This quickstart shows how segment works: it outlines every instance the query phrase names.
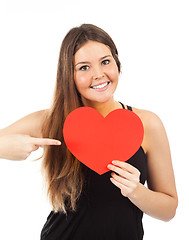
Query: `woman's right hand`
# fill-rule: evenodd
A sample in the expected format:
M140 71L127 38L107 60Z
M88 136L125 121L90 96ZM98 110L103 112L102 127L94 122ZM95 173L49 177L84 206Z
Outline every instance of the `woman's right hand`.
M61 141L52 139L44 138L38 138L30 137L29 135L15 134L9 134L7 135L1 135L0 138L0 158L11 160L25 160L31 153L31 152L35 151L40 147L42 147L46 145L61 145Z

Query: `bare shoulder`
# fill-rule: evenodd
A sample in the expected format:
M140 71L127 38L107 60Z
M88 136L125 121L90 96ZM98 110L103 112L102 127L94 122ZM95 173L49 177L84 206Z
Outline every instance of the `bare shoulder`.
M151 111L136 108L132 107L134 113L138 115L142 122L144 127L144 137L143 141L142 146L145 152L149 152L148 151L150 148L150 142L151 142L163 135L166 135L164 127L162 122L158 115Z
M149 130L152 129L161 128L162 126L162 122L158 115L151 111L146 110L142 109L140 109L132 107L134 113L136 113L140 118L143 123L144 127Z
M25 116L12 124L11 125L0 130L0 135L11 134L24 134L29 135L33 137L42 137L42 135L41 131L43 123L45 119L48 115L49 110L47 109L43 110L37 111Z
M154 112L133 108L133 111L139 116L142 121L144 126L144 130L143 149L145 149L147 156L148 179L147 180L148 186L151 190L164 193L168 195L173 197L176 201L175 200L176 206L178 200L176 191L174 175L173 169L172 165L171 154L168 138L164 127L162 122L158 116Z

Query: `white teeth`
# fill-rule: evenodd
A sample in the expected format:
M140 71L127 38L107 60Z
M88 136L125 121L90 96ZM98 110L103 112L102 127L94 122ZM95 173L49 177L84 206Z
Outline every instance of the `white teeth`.
M105 83L97 86L93 86L92 88L97 89L97 88L101 88L105 87L108 83L108 82Z

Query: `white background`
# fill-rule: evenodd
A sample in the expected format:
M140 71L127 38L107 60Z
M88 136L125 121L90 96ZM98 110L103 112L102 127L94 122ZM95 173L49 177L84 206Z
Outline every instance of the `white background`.
M149 110L155 112L162 120L166 129L170 144L179 198L179 205L175 219L167 223L152 218L144 215L145 240L168 239L186 239L188 230L189 200L188 183L189 155L188 151L189 123L188 105L189 59L189 8L187 0L162 0L156 1L152 0L112 1L59 1L55 0L35 1L5 0L0 2L0 127L2 128L30 113L42 109L49 108L55 84L57 64L60 46L63 38L70 28L77 26L83 23L90 23L95 24L107 31L116 43L122 64L122 73L119 85L115 95L115 99L135 107ZM43 151L39 150L29 157L27 161L17 162L0 159L0 239L5 240L15 239L24 240L38 240L41 229L51 209L42 186L42 180L40 172L40 161L36 162L31 161L41 155Z

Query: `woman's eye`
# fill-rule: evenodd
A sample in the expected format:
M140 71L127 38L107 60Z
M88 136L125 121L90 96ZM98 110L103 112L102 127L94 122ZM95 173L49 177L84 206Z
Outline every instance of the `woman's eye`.
M85 71L90 67L86 65L84 67L83 65L80 69L80 70Z
M108 65L110 61L111 60L105 60L103 61L102 62L103 65Z

